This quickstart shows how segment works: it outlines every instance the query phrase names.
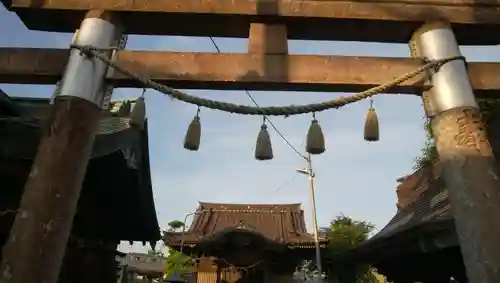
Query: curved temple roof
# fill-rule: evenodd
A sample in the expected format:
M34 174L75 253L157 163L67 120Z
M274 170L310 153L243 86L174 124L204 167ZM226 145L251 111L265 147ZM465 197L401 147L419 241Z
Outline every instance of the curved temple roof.
M292 246L314 246L314 239L312 235L307 233L303 211L299 204L234 204L212 203L200 202L196 215L189 228L184 235L180 232L164 232L164 239L165 243L170 246L180 246L183 237L185 245L195 245L202 242L213 240L217 238L234 232L239 233L243 232L252 234L278 244ZM327 241L322 238L322 242Z

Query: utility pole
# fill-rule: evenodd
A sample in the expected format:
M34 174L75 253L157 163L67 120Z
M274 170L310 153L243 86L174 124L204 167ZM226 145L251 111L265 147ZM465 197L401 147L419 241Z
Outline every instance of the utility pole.
M108 67L98 59L90 57L73 48L60 87L60 94L55 98L49 118L44 126L41 140L24 191L18 211L7 242L3 249L0 270L0 283L56 283L71 230L76 208L98 125L103 97L104 79ZM82 23L75 40L75 44L93 46L99 48L109 48L115 41L119 33L111 14L100 11L90 11Z
M307 169L297 169L296 171L300 173L308 175L308 182L309 190L311 201L312 209L313 227L314 239L315 243L316 261L317 268L319 275L316 282L322 282L323 277L322 268L321 254L319 240L319 231L317 219L317 213L315 197L314 180L315 174L312 168L311 154L308 154L308 157L306 158L307 164Z
M458 238L469 282L478 283L495 283L500 282L500 233L500 181L494 166L494 158L491 146L487 138L480 112L468 77L465 62L456 60L445 64L430 73L431 88L424 94L424 107L430 121L440 159L444 166L442 174L448 190ZM432 22L425 25L414 33L410 46L413 57L422 57L432 60L461 55L454 34L448 23Z

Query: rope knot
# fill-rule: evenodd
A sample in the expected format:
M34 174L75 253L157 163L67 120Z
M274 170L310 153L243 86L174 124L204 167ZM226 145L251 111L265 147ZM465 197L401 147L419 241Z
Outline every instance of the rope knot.
M70 48L74 49L78 49L80 51L80 55L85 55L89 57L93 56L93 51L97 50L96 49L95 47L88 45L80 45L72 44L71 43Z
M467 66L466 58L463 56L456 56L452 57L438 60L431 60L427 58L423 58L424 62L432 64L433 66L431 67L435 73L437 73L441 67L445 65L445 64L456 60L460 60L463 61L466 66Z

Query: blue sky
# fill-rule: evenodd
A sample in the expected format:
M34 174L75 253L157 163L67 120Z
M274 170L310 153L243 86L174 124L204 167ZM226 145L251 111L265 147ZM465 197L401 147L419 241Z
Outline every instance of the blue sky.
M168 98L150 89L146 94L148 116L150 125L150 151L155 201L160 225L163 229L170 220L183 219L185 215L195 210L199 201L247 203L303 203L309 229L312 230L310 198L308 194L307 177L294 172L296 168L305 166L303 160L285 144L274 131L270 129L275 158L266 162L256 161L253 157L255 142L262 118L242 116L206 109L201 109L202 133L201 148L199 152L190 152L183 149L182 144L186 128L196 111L196 107ZM418 156L425 139L423 128L423 111L419 97L404 95L379 95L374 101L380 120L381 140L376 143L363 142L363 126L369 102L363 101L342 108L317 114L326 137L327 151L313 159L316 175L315 182L319 225L327 225L330 219L341 213L359 220L371 221L380 229L389 221L396 211L396 179L412 172L413 159ZM288 41L291 54L310 54L397 57L406 57L410 55L406 45L347 42ZM7 11L0 4L0 47L26 47L67 48L71 39L71 34L28 31L15 14ZM130 36L126 49L143 50L216 52L209 38L135 36ZM264 92L252 91L252 95L261 106L299 104L322 101L342 95L338 93ZM311 115L301 115L288 118L277 117L271 119L294 146L303 151L305 135L311 120ZM0 84L0 88L12 96L50 97L54 86ZM253 104L243 91L187 90L190 94L242 104ZM462 47L463 54L471 61L500 61L500 47ZM247 49L247 40L214 38L223 53L244 53ZM141 89L117 89L112 99L134 98L140 95ZM123 243L119 246L122 251L146 251L137 243L133 246Z

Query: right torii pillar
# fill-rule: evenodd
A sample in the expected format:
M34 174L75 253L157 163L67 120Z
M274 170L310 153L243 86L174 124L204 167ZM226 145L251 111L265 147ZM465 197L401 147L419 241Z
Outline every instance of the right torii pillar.
M426 114L430 121L440 159L444 164L443 177L448 189L451 206L454 216L455 224L468 279L472 283L500 283L500 181L494 165L494 157L471 85L468 78L465 61L456 60L445 64L436 70L429 71L429 88L424 91L423 98ZM435 60L461 55L453 31L447 22L433 22L424 25L414 33L410 45L412 56Z

